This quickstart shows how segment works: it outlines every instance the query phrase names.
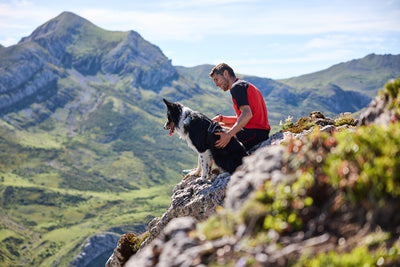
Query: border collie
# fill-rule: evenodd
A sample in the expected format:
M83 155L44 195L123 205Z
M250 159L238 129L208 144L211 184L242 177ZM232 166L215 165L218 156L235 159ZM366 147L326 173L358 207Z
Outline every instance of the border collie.
M224 171L228 171L231 175L242 162L242 158L247 155L247 151L241 142L236 137L232 137L227 146L222 149L215 147L215 143L220 137L213 132L217 132L226 131L218 123L213 121L203 114L192 110L189 108L179 103L172 103L163 98L163 100L167 107L167 120L164 125L164 129L169 130L169 135L172 136L175 131L179 134L180 138L186 140L188 145L196 152L198 153L198 164L197 168L191 171L186 177L194 175L196 176L200 176L203 181L208 177L211 170L211 166L212 162L211 155L216 165Z

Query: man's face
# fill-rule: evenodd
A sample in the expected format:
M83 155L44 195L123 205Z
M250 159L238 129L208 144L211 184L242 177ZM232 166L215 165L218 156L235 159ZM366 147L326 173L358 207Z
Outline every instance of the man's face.
M227 78L223 75L219 74L215 74L213 77L213 80L216 86L221 88L224 91L226 91L230 89L229 82Z

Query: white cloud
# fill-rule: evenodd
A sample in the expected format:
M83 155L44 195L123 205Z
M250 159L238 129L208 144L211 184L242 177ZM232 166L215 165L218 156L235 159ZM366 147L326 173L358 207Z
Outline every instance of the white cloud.
M180 65L193 65L205 63L216 63L229 60L234 64L253 71L245 72L257 74L257 69L264 71L269 67L270 73L286 73L287 77L291 75L289 71L297 68L300 73L319 64L325 66L338 61L359 57L372 52L399 53L400 33L400 0L351 0L333 0L329 1L309 0L305 1L289 0L282 1L270 0L149 0L116 0L112 2L99 0L93 1L70 0L61 2L18 0L0 2L0 43L7 46L15 43L39 26L64 11L71 11L87 19L103 29L122 31L134 30L172 56L172 60Z
M147 8L140 9L130 8L123 9L122 3L117 3L114 8L102 8L101 2L92 8L81 8L75 1L70 10L86 18L103 28L111 30L134 30L155 41L161 40L196 41L208 35L219 34L270 35L270 34L293 35L322 34L340 32L353 32L400 31L400 10L389 10L385 13L363 6L351 6L345 3L341 6L328 5L328 6L304 4L299 5L296 1L283 2L288 4L271 3L271 1L217 0L207 0L203 1L193 0L181 1L174 0L170 1L149 1L141 3L140 7L154 5L153 9ZM20 1L15 0L7 4L0 4L0 24L2 28L12 28L12 24L30 25L41 24L62 12L69 5L65 2L56 10L26 0Z
M336 49L341 47L345 47L351 49L353 49L361 45L371 48L378 47L382 47L382 45L386 40L382 37L371 35L366 35L352 34L354 35L346 34L333 34L331 35L325 35L321 37L317 37L312 39L304 45L305 49L328 50Z

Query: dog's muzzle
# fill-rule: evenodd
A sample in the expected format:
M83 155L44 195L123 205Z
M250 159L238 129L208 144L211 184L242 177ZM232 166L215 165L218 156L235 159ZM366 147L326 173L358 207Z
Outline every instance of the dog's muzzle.
M174 132L174 124L173 122L169 123L167 121L164 125L164 129L167 130L169 130L169 136L172 136Z

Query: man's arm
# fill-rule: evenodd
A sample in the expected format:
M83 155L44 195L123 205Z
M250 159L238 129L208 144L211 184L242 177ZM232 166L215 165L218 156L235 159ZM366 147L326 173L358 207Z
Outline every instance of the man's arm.
M217 135L220 135L220 139L214 145L218 148L224 148L229 142L232 137L238 132L249 122L253 115L249 105L244 105L239 107L241 113L236 122L231 129L227 132L214 133Z
M212 120L217 122L222 126L225 128L227 128L231 129L236 122L237 121L237 117L235 116L230 116L216 115Z

